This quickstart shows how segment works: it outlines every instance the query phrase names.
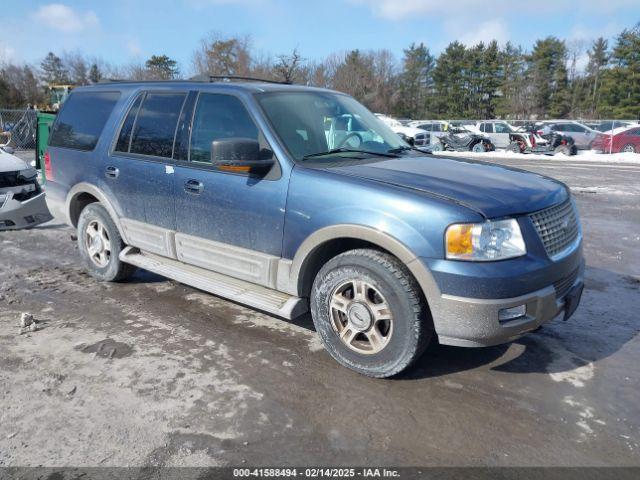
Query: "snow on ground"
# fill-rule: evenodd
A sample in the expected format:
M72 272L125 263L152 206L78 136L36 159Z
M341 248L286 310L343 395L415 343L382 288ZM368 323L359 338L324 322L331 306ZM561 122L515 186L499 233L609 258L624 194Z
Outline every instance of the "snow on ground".
M571 161L607 163L630 164L640 164L640 153L620 153L604 154L593 150L585 151L579 151L577 155L573 156L566 156L562 154L551 155L537 154L527 154L515 153L503 150L497 150L493 152L452 152L448 151L442 152L433 152L437 155L456 156L488 160L501 159L543 160L553 160L562 162Z

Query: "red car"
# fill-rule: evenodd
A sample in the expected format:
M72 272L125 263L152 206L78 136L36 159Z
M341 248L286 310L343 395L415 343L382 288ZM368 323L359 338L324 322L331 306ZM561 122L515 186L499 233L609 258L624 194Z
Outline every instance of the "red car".
M597 137L592 144L592 148L607 153L611 152L614 153L619 152L640 153L640 127L634 127L612 135L605 134Z

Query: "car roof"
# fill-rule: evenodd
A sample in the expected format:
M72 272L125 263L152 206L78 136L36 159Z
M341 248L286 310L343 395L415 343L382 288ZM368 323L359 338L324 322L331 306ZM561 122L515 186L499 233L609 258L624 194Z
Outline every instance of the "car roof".
M282 92L314 91L321 92L342 93L327 89L302 85L273 83L253 81L244 82L228 81L213 82L203 81L195 81L176 80L172 81L112 81L100 83L88 86L77 87L73 91L122 90L136 90L154 87L173 88L178 89L219 90L254 93L273 92L273 91Z

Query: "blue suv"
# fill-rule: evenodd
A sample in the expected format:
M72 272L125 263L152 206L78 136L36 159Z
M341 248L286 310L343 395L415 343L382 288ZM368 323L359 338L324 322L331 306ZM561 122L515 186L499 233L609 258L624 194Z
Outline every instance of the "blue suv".
M582 292L584 266L581 228L574 203L566 186L556 180L514 169L471 160L432 155L410 146L352 97L331 90L268 83L202 82L113 83L77 88L66 101L53 126L45 162L48 198L62 206L69 223L76 228L81 262L95 278L105 281L123 280L139 267L287 319L309 311L327 351L340 363L368 376L385 377L398 373L414 362L431 342L468 347L493 345L514 339L563 313L565 320L576 310Z

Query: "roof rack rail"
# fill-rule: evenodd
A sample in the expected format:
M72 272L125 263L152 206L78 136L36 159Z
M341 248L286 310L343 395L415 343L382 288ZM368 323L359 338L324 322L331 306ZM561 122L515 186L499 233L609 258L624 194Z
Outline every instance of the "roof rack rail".
M212 82L216 80L224 80L228 81L237 80L252 81L270 83L277 84L290 85L291 82L282 81L265 79L261 78L247 76L229 75L209 75L209 81Z

